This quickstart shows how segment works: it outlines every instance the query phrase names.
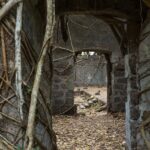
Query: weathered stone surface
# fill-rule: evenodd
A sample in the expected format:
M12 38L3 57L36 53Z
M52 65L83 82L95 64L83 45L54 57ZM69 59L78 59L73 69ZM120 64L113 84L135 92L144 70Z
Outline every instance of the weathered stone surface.
M118 112L122 111L121 112L125 110L125 104L127 97L126 98L127 90L127 81L125 77L125 70L124 63L123 59L118 62L112 65L112 85L111 89L112 91L111 96L111 100L109 100L109 110L113 112Z
M59 97L63 97L64 93L64 91L53 91L53 95L52 93L53 96L58 98Z
M115 97L114 100L115 103L117 103L121 101L121 98L119 97Z
M136 74L136 69L137 59L136 55L132 54L133 55L130 55L129 63L131 74Z
M78 62L75 66L75 86L99 86L99 87L103 86L107 86L107 76L106 65L106 61L104 57L105 56L93 55L88 56L86 55L78 55L76 61L77 62Z
M139 92L138 94L137 90L131 90L133 91L128 91L129 94L130 92L130 101L131 105L135 105L133 106L139 105Z
M114 70L114 75L118 77L123 77L125 73L124 74L124 69L123 71L119 70L115 71ZM117 69L117 68L116 67L116 69Z
M72 40L73 38L72 45L69 38L68 41L64 42L62 38L62 34L60 26L59 25L55 34L55 39L56 45L65 48L69 49L71 52L56 48L53 53L54 64L53 62L54 68L53 85L58 85L59 83L59 89L56 90L59 91L64 90L64 95L62 96L65 101L64 108L59 108L59 104L55 105L55 101L54 103L56 97L53 96L52 101L52 107L54 111L54 108L56 113L57 109L60 113L60 109L62 110L73 105L74 99L73 94L71 97L71 93L67 94L70 90L73 91L74 87L74 58L72 57L73 51L77 51L79 49L98 47L103 50L104 48L113 52L111 59L112 62L118 61L121 54L120 48L109 27L102 21L94 17L88 16L84 16L80 15L82 16L69 16L68 24L69 26L71 36ZM80 25L72 23L74 22L78 22L84 26L87 26L92 29L88 30L84 28L83 29ZM72 55L71 57L65 58L63 57L71 55ZM91 22L96 22L92 25L91 27ZM121 68L119 64L118 68L120 69ZM96 32L98 34L95 34L95 30ZM106 75L105 78L106 80Z
M53 73L54 73L53 77L52 92L52 113L55 114L60 114L64 112L70 108L73 107L74 103L74 85L73 87L74 81L73 75L74 71L73 64L73 58L68 58L63 60L56 62L58 61L54 61L54 67ZM54 57L54 60L62 58L66 54L65 52L63 53L56 49L55 53L53 53Z
M125 84L115 84L114 87L116 90L121 90L126 91L126 87L127 88Z
M59 84L61 81L62 80L58 78L60 77L55 77L53 78L53 82L54 82Z
M19 99L16 95L15 79L14 65L15 59L15 47L14 34L16 14L15 7L13 10L7 17L7 22L11 24L10 26L11 30L12 36L8 35L6 31L4 31L5 38L8 38L5 40L7 55L6 57L9 63L8 67L10 67L8 75L10 80L12 77L12 81L13 92L10 89L6 91L6 89L1 88L1 94L5 93L6 97L14 94L15 96L12 97L9 102L14 104L12 105L5 105L1 111L1 113L5 113L5 115L14 118L11 120L0 116L0 130L1 128L0 134L3 132L2 129L6 131L6 133L2 134L12 145L16 149L24 149L24 142L26 129L27 125L29 108L30 104L31 92L34 80L35 73L36 67L43 41L45 30L46 17L45 10L45 0L43 1L35 0L37 1L31 0L25 0L23 10L23 32L21 32L22 37L22 43L23 45L21 50L22 61L21 59L22 67L23 84L22 83L24 99L25 101L23 105L23 121L21 118L19 104ZM36 122L34 128L34 140L33 149L38 148L44 147L44 149L55 149L54 146L56 143L55 139L55 135L52 135L52 130L51 126L48 126L48 121L50 121L52 116L46 109L50 109L49 105L45 106L43 110L43 105L45 105L47 100L49 102L50 92L50 82L51 82L49 77L51 73L49 66L49 59L47 55L42 70L42 75L40 85L40 89L38 94L38 98L36 118ZM2 50L0 50L0 66L1 66L2 62L2 53L1 55ZM3 67L0 67L0 74L1 76L1 70ZM36 143L36 138L40 142ZM4 99L0 98L0 102ZM14 149L9 147L8 149ZM13 119L17 121L12 121ZM2 145L0 144L3 150ZM7 146L7 141L6 144Z
M137 84L137 78L135 77L131 77L130 80L131 88L136 90L137 88L138 90L138 84L137 86L138 82Z
M116 82L120 83L127 84L127 79L125 78L120 78L116 80L118 81Z
M74 96L74 91L72 90L68 90L66 94L66 97L71 98L75 97Z
M55 84L54 86L53 84L53 89L58 90L59 88L59 84Z
M139 69L138 67L139 78L141 90L142 91L149 87L150 87L150 77L149 73L150 65L147 64L150 64L150 50L149 52L150 46L150 35L149 35L140 43L139 50ZM139 102L140 114L140 124L142 124L146 119L150 117L150 91L148 90L147 92L143 92L143 93L139 98L140 104ZM147 150L148 149L143 138L140 131L139 133L138 131L137 139L138 137L138 149L143 149ZM149 142L150 139L150 133L149 128L150 130L149 124L149 122L145 128L146 137ZM149 31L150 29L150 25L149 22L143 31L142 30L142 35Z
M136 43L138 39L139 35L139 29L140 29L139 25L132 22L128 24L128 29L127 27L129 41L128 46L128 54L126 54L125 59L125 76L127 79L127 92L126 111L126 133L127 149L130 150L137 150L137 134L139 125L138 122L140 115L138 104L138 100L137 98L138 92L139 86L138 88L137 71L137 53L138 47ZM133 35L133 30L135 34L136 32L136 37L134 33ZM135 96L135 97L132 96L136 95ZM138 105L135 105L136 104Z
M135 120L139 120L138 119L140 116L140 114L138 106L134 107L136 106L134 106L130 108L131 110L130 114L131 112L131 119Z

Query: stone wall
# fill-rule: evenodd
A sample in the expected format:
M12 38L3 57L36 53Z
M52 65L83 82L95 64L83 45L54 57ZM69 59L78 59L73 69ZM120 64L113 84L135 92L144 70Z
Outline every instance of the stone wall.
M112 91L109 102L109 111L114 112L121 112L125 111L125 103L127 98L127 94L126 89L127 91L127 81L125 77L125 70L124 61L123 59L118 62L112 64L111 80L112 86Z
M34 49L35 49L37 53L40 51L42 44L44 33L45 32L46 18L45 5L46 1L34 0L26 0L26 2L24 4L23 23L23 27L30 40L30 44L31 42Z
M30 51L32 51L28 58L30 58L28 63L28 59L25 64L25 61L23 61L23 66L26 66L26 70L23 70L24 77L29 77L35 66L36 69L37 62L39 57L43 42L44 34L45 34L46 16L45 7L46 9L46 1L34 0L26 0L24 5L23 28L26 33L28 38L29 38L29 43L31 43ZM38 116L43 120L41 121L37 120L35 127L35 135L37 138L43 145L46 149L55 149L55 135L53 135L53 132L51 126L48 126L52 118L51 113L50 102L50 92L51 76L50 63L48 54L47 54L45 59L43 68L42 69L42 75L40 85L40 89L38 95L38 101L37 108ZM29 91L32 89L34 78L34 74L32 74L31 77L28 82L28 86L27 88L26 86L24 91ZM30 98L30 92L26 92L29 94L24 93L25 95L26 101L31 99ZM23 58L24 56L26 54L23 54ZM29 65L29 61L30 63L32 65ZM43 122L45 122L45 123L44 125ZM47 128L45 125L46 124Z
M52 94L52 110L53 114L61 114L72 108L74 104L74 60L72 56L70 56L70 53L66 52L63 51L59 49L55 49L55 50L53 53L53 74Z
M61 31L60 22L57 24L56 31L57 29L55 36L56 46L60 46L66 48L67 48L73 51L75 50L76 52L78 49L89 48L97 48L97 47L103 50L103 49L110 50L112 53L111 61L114 62L118 61L121 56L120 46L114 36L112 32L107 23L93 16L77 15L70 15L68 18L68 27L64 26L66 27L63 28L67 30L68 38L67 42L66 40L65 42L62 37L63 32Z
M107 77L106 66L106 62L103 56L93 55L86 56L84 55L79 55L76 60L75 71L75 86L97 86L101 87L103 86L107 86Z
M64 51L64 55L62 51L60 54L54 52L54 56L58 57L58 54L60 58L63 57L66 52L68 52L68 55L72 55L74 58L74 51L77 51L86 48L90 49L91 48L96 48L110 50L112 53L111 59L111 63L115 63L119 61L121 57L121 53L119 45L116 40L108 25L104 22L94 17L90 16L86 16L80 15L82 16L69 16L68 21L68 26L63 26L63 28L67 30L68 38L68 40L64 41L63 38L65 34L61 29L60 25L60 21L59 23L57 23L55 35L55 46L59 48L60 47L65 50ZM54 71L53 86L54 95L52 99L53 109L54 111L59 113L63 111L63 110L67 110L67 104L69 109L71 105L72 106L74 102L73 89L73 78L71 79L69 73L68 71L68 75L70 80L66 79L67 75L59 75ZM62 67L63 68L57 66L57 64L66 63L64 59L59 62L54 62L54 69L58 67L60 71L61 69L65 69L62 64ZM123 100L122 99L120 104L118 101L120 100L117 100L117 108L121 105ZM62 89L61 86L62 84L66 86L66 88ZM73 95L68 97L70 98L66 98L67 93L68 91L68 95L72 95L70 93ZM59 79L57 83L56 84L57 78ZM112 103L114 106L114 99ZM109 102L112 99L108 99ZM55 89L59 89L60 90L55 90ZM64 94L62 97L62 93ZM109 106L112 107L112 105ZM54 101L56 100L57 102Z
M15 53L14 38L13 40L14 35L10 36L10 32L4 29L4 33L6 48L6 56L8 63L8 78L12 87L10 88L7 87L8 91L6 88L1 89L1 93L4 98L11 97L9 102L12 105L5 103L1 109L1 113L5 114L9 118L2 116L0 118L0 127L1 129L0 134L4 137L11 143L15 145L18 150L24 148L25 130L27 126L28 112L30 104L31 92L34 80L35 71L42 44L44 35L45 27L45 14L42 13L45 8L39 0L26 0L24 4L23 17L23 27L22 38L22 72L23 80L22 85L25 103L24 102L23 108L24 120L21 120L19 111L19 100L16 95L15 78ZM55 136L52 130L50 122L51 122L50 104L50 82L51 82L50 78L51 74L49 66L49 58L47 54L43 69L42 78L38 95L38 102L36 112L36 121L34 130L35 130L34 134L35 140L34 148L41 147L45 149L55 149L55 143L56 145ZM8 14L7 18L9 22L12 29L14 30L15 27L12 22L12 14L10 17ZM0 68L0 76L3 76L3 70L4 69ZM0 50L0 59L1 61L3 55L1 54L2 50ZM41 142L38 145L36 141ZM0 60L0 67L2 63ZM0 99L1 102L4 99ZM10 96L13 94L15 96ZM15 20L15 16L13 19Z
M149 149L146 144L146 139L149 143L150 139L150 35L149 35L140 43L139 50L139 62L138 69L139 79L140 93L138 98L139 102L139 107L138 118L139 126L140 124L137 134L137 148L138 150L142 149L146 150L150 149L150 145L149 144ZM149 17L148 18L147 17L148 23L144 29L141 34L141 39L143 39L145 33L149 32L150 28ZM145 140L144 138L141 131L142 127L143 127L145 134ZM148 120L147 123L145 123L147 119ZM145 126L142 126L143 125Z
M127 79L127 92L126 111L126 124L125 122L126 128L126 137L127 149L132 150L141 150L137 148L137 134L139 131L139 121L138 123L139 115L139 107L138 90L139 92L138 79L137 69L138 59L138 47L137 42L139 37L140 29L139 24L137 24L133 22L132 22L128 24L127 33L128 31L128 54L126 54L125 59L125 76Z

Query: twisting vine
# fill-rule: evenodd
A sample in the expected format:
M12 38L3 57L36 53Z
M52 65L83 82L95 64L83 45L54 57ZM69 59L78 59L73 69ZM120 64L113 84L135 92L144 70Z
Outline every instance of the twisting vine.
M46 27L44 40L42 48L40 57L38 62L37 67L35 78L31 95L31 99L29 111L28 121L26 133L25 142L25 146L26 150L32 150L34 136L34 129L35 119L36 113L37 99L40 83L42 71L43 63L44 63L44 59L46 55L48 49L52 41L53 32L55 20L54 8L54 4L53 0L47 0L47 23Z

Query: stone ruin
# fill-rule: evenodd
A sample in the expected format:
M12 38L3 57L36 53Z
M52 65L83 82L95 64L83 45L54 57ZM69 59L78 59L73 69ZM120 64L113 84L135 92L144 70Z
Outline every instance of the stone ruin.
M56 12L57 16L62 16L63 21L57 20L56 25L54 38L55 40L53 52L53 75L51 96L52 110L53 114L59 114L73 107L74 105L74 67L75 57L83 51L96 51L99 55L104 54L106 59L107 83L108 94L107 103L108 112L116 112L125 111L126 115L126 119L125 123L126 127L126 137L127 149L132 150L148 150L150 147L149 141L150 141L150 94L150 76L149 72L150 68L150 37L149 32L150 28L149 19L149 5L142 3L143 11L141 15L141 5L135 0L131 2L130 0L116 2L107 0L105 4L101 1L93 0L95 1L86 0L87 2L72 1L64 0L60 2L56 1ZM24 6L24 19L23 28L33 48L36 52L36 58L41 48L46 22L45 3L38 0L34 1L32 0L31 3L27 0ZM44 148L48 150L55 143L52 132L45 130L45 124L41 121L36 123L37 144L40 145L42 139L41 134L46 132L41 148L44 144ZM46 93L47 88L51 83L47 75L50 75L51 69L50 71L48 60L48 54L45 63L43 76L45 77L42 83L41 87L43 91L39 98L47 97L50 91L50 89ZM5 122L3 121L3 117L0 116L1 127L5 127L6 130L11 129L14 135L20 128L15 126L11 121ZM0 112L12 115L16 114L15 118L18 118L17 111L12 108L7 106ZM8 141L13 141L16 136L10 136L9 133L4 133L0 130L0 134L4 136ZM24 70L24 78L31 71L30 64L26 64ZM43 111L38 105L38 111L41 116L44 116ZM10 48L7 48L11 50L13 46L11 40L7 40ZM112 10L116 10L120 12L118 17L115 11L109 12L109 6ZM117 26L110 25L113 21L120 24ZM66 28L69 28L68 33L65 33ZM31 78L30 82L31 88L33 83ZM31 65L35 64L37 60L33 61ZM65 19L67 20L67 27L65 25ZM65 14L70 16L66 19ZM4 24L10 25L6 21ZM62 31L62 27L64 29L64 34ZM65 36L70 33L69 37ZM106 10L103 12L98 10ZM22 57L26 57L24 53ZM27 87L27 91L31 90ZM142 15L142 22L141 23L141 17ZM11 112L7 109L10 108ZM9 63L11 67L11 62L9 62Z

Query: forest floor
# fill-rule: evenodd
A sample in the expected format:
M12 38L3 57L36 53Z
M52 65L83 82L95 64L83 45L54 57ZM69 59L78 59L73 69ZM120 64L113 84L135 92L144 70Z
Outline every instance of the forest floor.
M114 114L110 114L106 112L106 110L98 112L97 111L97 107L100 106L95 104L87 108L80 108L80 104L87 99L82 95L78 95L76 96L75 97L75 101L78 106L78 111L77 115L71 116L54 116L53 119L53 126L57 136L57 142L59 150L124 150L125 148L125 142L124 119L124 114L122 113ZM103 90L102 88L101 91ZM101 92L104 93L106 92Z

